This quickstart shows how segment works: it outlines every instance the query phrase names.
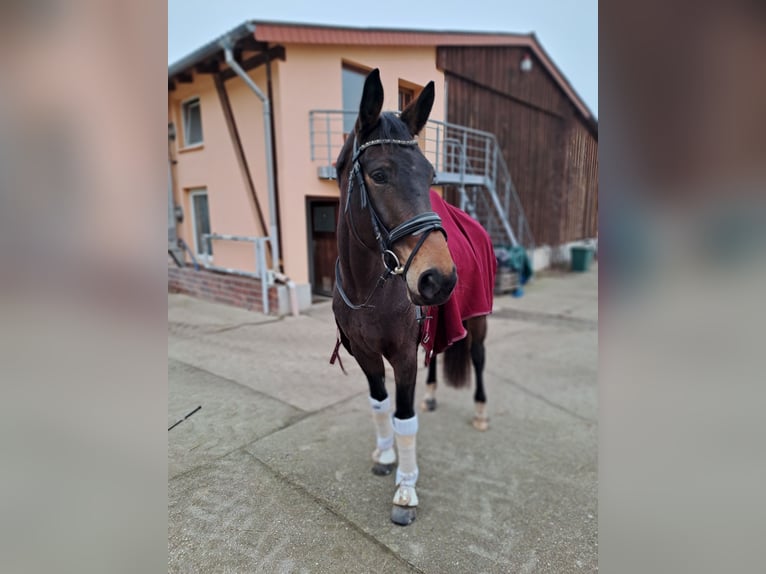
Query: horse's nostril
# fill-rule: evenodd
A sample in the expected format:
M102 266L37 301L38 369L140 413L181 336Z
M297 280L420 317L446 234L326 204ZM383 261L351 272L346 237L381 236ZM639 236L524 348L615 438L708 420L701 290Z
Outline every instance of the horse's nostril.
M429 304L440 304L449 297L457 281L457 275L453 267L452 273L446 275L435 269L431 269L422 273L419 278L418 284L420 296Z
M419 279L419 291L422 297L428 300L432 300L438 292L440 288L439 274L433 270L429 270L422 273Z

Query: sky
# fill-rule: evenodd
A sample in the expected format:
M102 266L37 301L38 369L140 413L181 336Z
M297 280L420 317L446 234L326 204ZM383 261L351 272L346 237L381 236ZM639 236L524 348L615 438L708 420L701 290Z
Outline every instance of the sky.
M478 31L517 33L535 32L544 48L594 114L598 117L598 0L438 0L385 0L374 2L367 0L256 0L168 0L168 64L172 63L247 20L270 20L314 24L435 30Z

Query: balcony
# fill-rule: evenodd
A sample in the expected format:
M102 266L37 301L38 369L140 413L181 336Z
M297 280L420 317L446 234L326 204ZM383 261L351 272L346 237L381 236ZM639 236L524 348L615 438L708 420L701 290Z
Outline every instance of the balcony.
M458 190L461 207L484 225L496 245L522 245L528 249L534 248L534 241L508 169L494 134L454 124L430 119L419 136L421 150L434 167L435 173L434 185L453 186ZM311 110L309 114L311 160L317 165L317 176L321 179L336 179L335 163L348 133L357 115L357 111L327 110Z

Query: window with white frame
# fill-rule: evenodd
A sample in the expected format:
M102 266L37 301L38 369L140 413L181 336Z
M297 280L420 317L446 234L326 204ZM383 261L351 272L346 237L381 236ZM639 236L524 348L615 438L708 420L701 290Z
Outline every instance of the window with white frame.
M212 244L203 235L211 233L210 218L207 190L204 187L190 191L190 199L195 252L197 256L204 259L212 257Z
M183 124L184 146L187 147L202 144L203 140L201 117L200 99L196 97L182 102L182 116Z

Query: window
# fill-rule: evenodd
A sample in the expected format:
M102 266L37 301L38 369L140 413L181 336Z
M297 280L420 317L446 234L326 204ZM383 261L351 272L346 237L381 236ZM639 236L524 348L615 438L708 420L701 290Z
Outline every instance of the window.
M407 106L415 100L417 94L421 93L422 87L415 83L404 80L400 78L398 82L398 108L401 113ZM419 135L418 138L421 149L425 151L425 127Z
M360 104L363 91L364 83L367 73L360 69L344 64L342 70L342 86L343 108L344 112L343 117L343 133L347 134L353 131Z
M414 97L414 90L399 85L399 111L404 110L407 105L413 101Z
M400 78L398 82L398 109L401 111L414 100L417 94L421 91L423 87L414 83Z
M184 139L184 146L187 147L202 144L203 142L200 101L198 97L182 102L182 111Z
M190 191L190 198L194 239L195 252L197 256L204 259L207 256L212 256L212 242L208 242L203 236L210 233L210 219L208 203L208 198L206 188Z

